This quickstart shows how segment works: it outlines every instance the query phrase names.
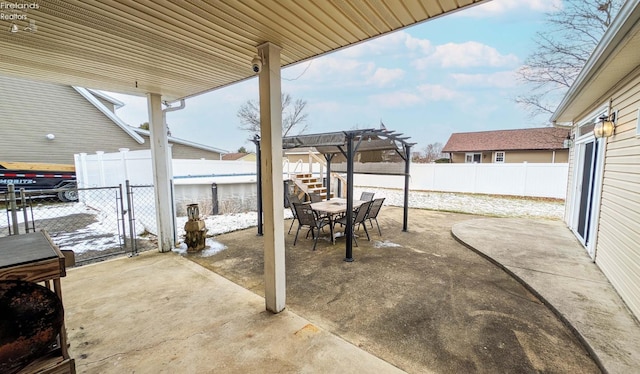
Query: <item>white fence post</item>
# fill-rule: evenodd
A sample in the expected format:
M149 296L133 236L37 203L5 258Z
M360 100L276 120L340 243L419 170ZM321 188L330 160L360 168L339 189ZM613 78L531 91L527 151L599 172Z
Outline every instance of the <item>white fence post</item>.
M527 190L527 178L528 162L524 161L523 163L522 176L522 183L521 194L522 196L526 196Z
M104 187L106 183L105 180L104 159L103 160L104 151L96 151L96 152L98 159L99 168L100 182L100 186L98 187Z

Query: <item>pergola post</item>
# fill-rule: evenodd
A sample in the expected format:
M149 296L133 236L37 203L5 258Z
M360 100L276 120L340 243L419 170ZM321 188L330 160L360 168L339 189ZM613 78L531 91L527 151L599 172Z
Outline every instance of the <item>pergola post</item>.
M344 261L349 262L353 262L353 257L352 253L353 245L352 241L353 239L353 226L351 223L353 220L353 179L354 146L353 142L354 136L352 132L348 132L346 135L346 144L347 174L347 198L346 219L345 233L346 245L346 252Z
M152 93L147 94L151 151L152 155L153 175L155 190L156 220L157 224L158 246L160 252L170 252L174 246L173 203L171 189L171 162L167 130L163 118L163 114L160 94Z
M405 172L404 191L403 218L403 231L406 232L408 228L408 217L409 195L410 169L411 153L411 145L404 145L405 155L405 167L404 174Z
M334 155L335 154L326 154L324 155L326 162L326 199L329 200L331 199L330 194L331 196L331 161Z
M285 275L284 210L282 202L283 193L282 142L281 72L280 52L281 48L268 42L258 46L258 52L261 57L263 66L259 75L260 109L260 144L262 179L262 199L265 217L264 230L264 257L265 295L266 309L274 313L282 311L285 307L286 290Z
M261 163L260 140L259 136L255 135L251 141L255 144L256 148L256 159L257 181L256 186L257 208L257 235L262 237L263 233L263 225L262 218L263 214L262 199L262 180Z

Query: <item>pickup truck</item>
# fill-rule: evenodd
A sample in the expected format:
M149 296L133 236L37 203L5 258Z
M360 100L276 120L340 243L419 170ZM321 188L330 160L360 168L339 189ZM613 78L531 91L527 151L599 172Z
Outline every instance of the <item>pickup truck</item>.
M56 196L60 200L64 202L78 201L77 187L75 169L75 165L19 162L8 162L0 161L0 193L7 192L9 184L14 184L16 192L23 188L27 191L39 191L38 197Z

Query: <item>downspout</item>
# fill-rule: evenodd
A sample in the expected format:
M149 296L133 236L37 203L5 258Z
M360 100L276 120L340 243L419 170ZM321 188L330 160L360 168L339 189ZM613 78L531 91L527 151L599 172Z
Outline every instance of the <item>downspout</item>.
M180 110L185 108L185 99L181 99L180 101L180 105L177 107L173 107L169 106L169 103L165 102L164 103L165 107L166 105L168 107L162 110L163 114L163 121L166 127L166 113L169 112Z
M172 160L168 160L168 164L171 169L169 173L170 177L169 181L170 185L171 195L172 220L173 228L173 242L177 244L177 227L175 207L174 192L173 172L172 167ZM180 105L176 107L170 107L168 102L164 102L164 105L168 107L162 110L162 119L165 130L168 132L168 127L166 119L166 113L183 109L186 107L185 99L180 99Z

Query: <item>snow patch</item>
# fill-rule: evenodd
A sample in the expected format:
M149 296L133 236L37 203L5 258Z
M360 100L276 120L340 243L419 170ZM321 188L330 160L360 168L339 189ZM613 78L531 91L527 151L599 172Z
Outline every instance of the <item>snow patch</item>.
M178 243L180 244L171 251L181 255L193 255L201 257L210 257L218 253L227 248L228 247L212 238L206 238L205 244L205 248L201 251L190 253L187 252L188 247L184 242Z
M401 245L396 243L391 242L387 240L383 241L374 241L374 248L380 248L397 247L401 247Z

